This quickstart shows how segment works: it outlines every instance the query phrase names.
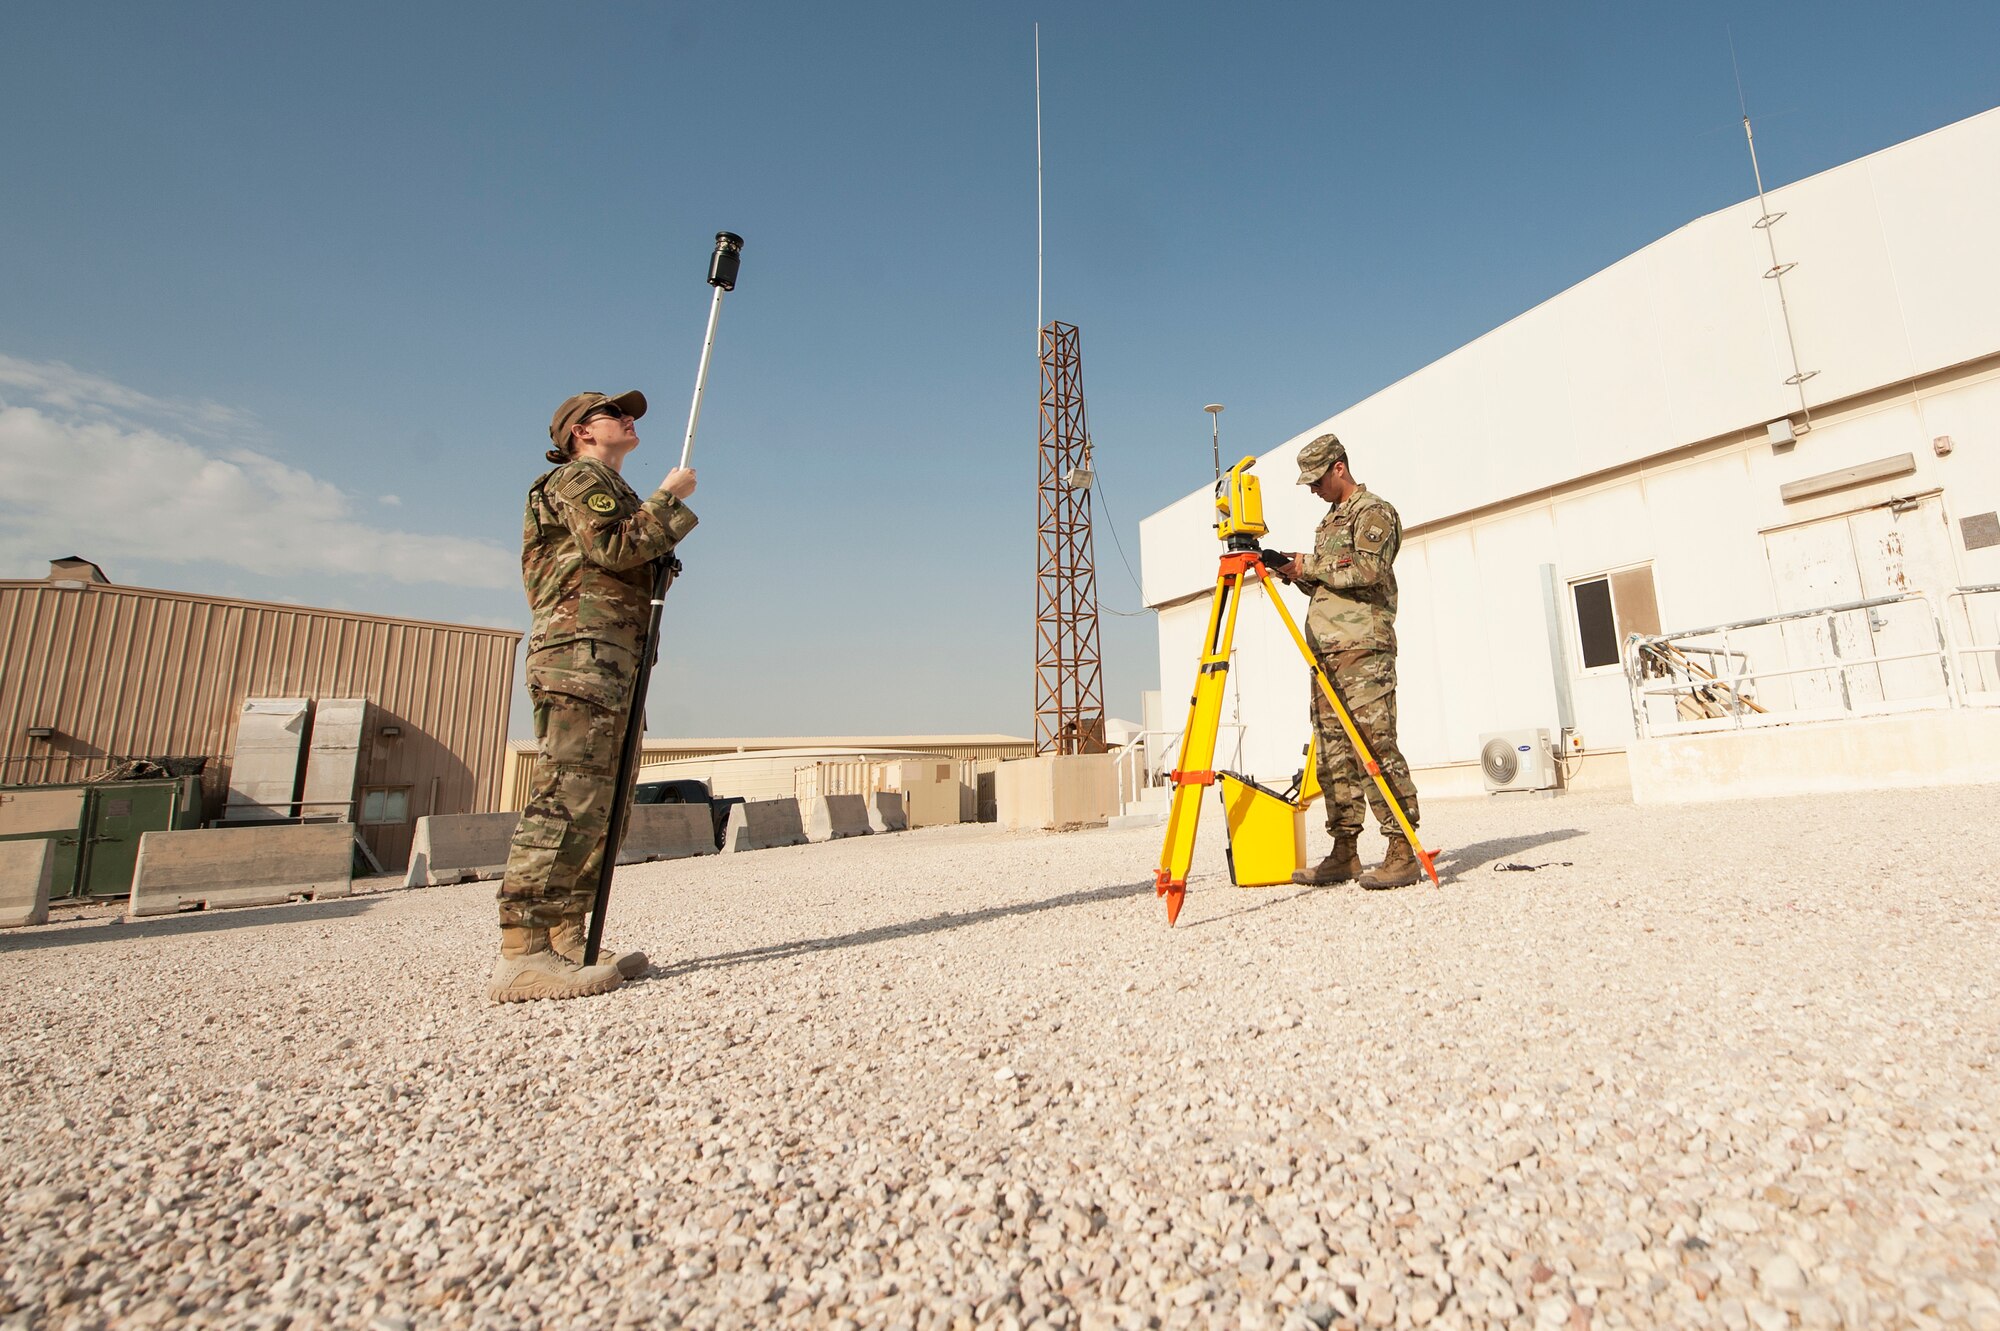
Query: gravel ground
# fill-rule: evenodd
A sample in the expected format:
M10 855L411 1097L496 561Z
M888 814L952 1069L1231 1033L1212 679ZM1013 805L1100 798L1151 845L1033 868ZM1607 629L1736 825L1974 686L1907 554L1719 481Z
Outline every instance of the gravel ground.
M0 937L0 1327L1183 1327L2000 1327L1996 948L2000 789L1982 788L1654 810L1603 796L1430 803L1425 831L1445 847L1445 890L1232 889L1209 838L1178 930L1150 890L1157 829L1038 835L959 827L621 871L611 933L653 953L651 976L605 998L495 1008L481 994L496 939L490 884L127 924L91 916Z

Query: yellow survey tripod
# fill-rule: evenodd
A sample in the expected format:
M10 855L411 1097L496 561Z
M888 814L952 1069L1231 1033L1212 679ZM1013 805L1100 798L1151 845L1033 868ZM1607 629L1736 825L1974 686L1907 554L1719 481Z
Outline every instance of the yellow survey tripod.
M1260 585L1302 655L1356 753L1382 793L1422 867L1437 885L1434 853L1425 850L1333 682L1320 667L1299 626L1270 582L1266 556L1257 539L1266 533L1259 481L1248 474L1256 459L1246 456L1217 482L1217 532L1227 548L1221 559L1177 770L1170 773L1174 791L1156 878L1156 895L1166 899L1169 926L1176 921L1184 901L1199 819L1202 789L1218 783L1230 831L1230 872L1239 887L1285 884L1305 864L1304 811L1318 791L1316 754L1309 748L1305 768L1290 795L1279 794L1238 773L1214 770L1214 755L1236 624L1245 584Z

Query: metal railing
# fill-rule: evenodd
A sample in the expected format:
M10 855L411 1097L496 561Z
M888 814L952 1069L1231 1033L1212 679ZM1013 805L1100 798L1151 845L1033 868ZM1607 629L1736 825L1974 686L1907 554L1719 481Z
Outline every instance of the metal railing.
M1961 702L1968 706L2000 706L2000 583L1959 587L1946 596L1946 627L1952 639L1952 662Z
M1182 740L1183 731L1158 729L1137 732L1113 753L1117 784L1117 796L1121 813L1129 813L1142 799L1146 790L1165 786L1164 776L1170 769L1170 759ZM1219 724L1218 729L1235 731L1232 765L1240 767L1245 724L1226 721ZM1150 738L1166 739L1155 756L1149 752L1146 742Z
M2000 584L1956 589L1944 599L1958 609L1964 628L1924 592L1884 596L1657 635L1630 635L1622 652L1637 734L1642 738L1971 705L2000 705L2000 633L1979 633L1979 615L2000 602L1972 606L1972 598L2000 593ZM1781 664L1758 669L1759 659L1776 659Z

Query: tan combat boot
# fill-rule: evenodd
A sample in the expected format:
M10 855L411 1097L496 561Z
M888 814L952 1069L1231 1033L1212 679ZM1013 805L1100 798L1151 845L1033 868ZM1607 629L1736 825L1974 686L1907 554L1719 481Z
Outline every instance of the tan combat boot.
M587 923L582 920L563 920L550 930L550 942L553 950L573 963L581 964L587 942ZM607 940L600 940L598 958L599 963L613 965L625 979L635 979L645 974L649 963L646 954L636 950L622 951Z
M1365 889L1378 890L1401 887L1417 883L1421 875L1419 862L1409 842L1400 835L1389 840L1384 862L1360 877L1360 883Z
M1362 874L1358 851L1358 836L1354 834L1337 834L1331 851L1318 865L1291 874L1293 884L1315 886L1337 884L1353 880Z
M605 993L622 986L624 979L615 966L604 964L588 967L579 966L551 948L549 930L526 926L502 926L501 954L489 980L488 995L495 1003L581 997Z

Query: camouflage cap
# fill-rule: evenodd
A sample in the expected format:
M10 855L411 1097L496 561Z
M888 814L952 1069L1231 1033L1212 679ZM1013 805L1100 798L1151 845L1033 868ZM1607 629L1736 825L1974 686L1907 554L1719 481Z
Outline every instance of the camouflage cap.
M1344 446L1335 434L1329 433L1316 437L1302 448L1297 457L1299 470L1298 483L1302 485L1312 485L1322 478L1335 463L1348 461Z
M616 406L635 419L643 416L647 409L646 399L641 392L634 390L614 396L595 391L576 394L563 401L553 416L549 432L551 441L557 450L566 451L569 443L571 428L592 410L605 405Z

